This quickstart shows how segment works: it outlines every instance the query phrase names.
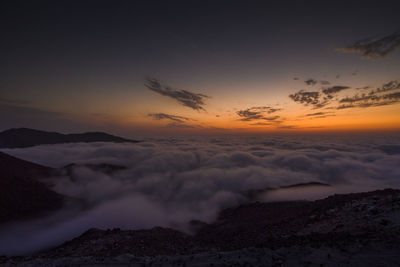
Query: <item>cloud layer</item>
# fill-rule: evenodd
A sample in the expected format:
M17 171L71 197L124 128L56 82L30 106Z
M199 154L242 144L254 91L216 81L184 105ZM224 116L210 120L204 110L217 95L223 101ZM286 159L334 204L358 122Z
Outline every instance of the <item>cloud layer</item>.
M3 149L5 153L42 164L59 168L72 163L77 163L49 181L55 190L74 199L65 210L46 219L0 229L0 254L9 254L27 252L57 244L74 237L92 227L134 229L161 226L185 229L186 222L193 220L213 221L219 210L247 201L244 194L247 190L270 188L313 181L328 183L335 187L328 193L355 191L364 191L380 188L400 186L400 159L399 138L384 137L380 138L296 136L271 136L263 138L245 137L219 138L165 139L152 140L136 144L115 144L105 143L46 145L22 149ZM101 168L93 168L93 164L102 164L108 166L108 172Z

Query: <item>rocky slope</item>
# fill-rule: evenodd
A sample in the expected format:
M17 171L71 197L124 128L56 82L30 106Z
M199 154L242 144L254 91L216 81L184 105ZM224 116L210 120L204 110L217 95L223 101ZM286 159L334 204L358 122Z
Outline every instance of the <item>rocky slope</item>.
M44 184L36 179L48 176L55 170L50 168L26 161L22 160L0 152L0 223L14 220L18 220L41 215L48 212L56 210L62 207L63 203L63 197L51 190Z
M222 211L216 222L209 224L196 222L198 230L193 234L182 233L172 229L154 228L150 230L122 231L118 229L110 230L91 229L82 235L56 248L28 257L1 258L2 263L9 266L16 265L42 266L47 265L67 266L72 264L105 266L114 265L149 266L309 266L400 266L400 208L400 190L388 189L365 193L338 195L315 201L297 201L270 203L251 203Z

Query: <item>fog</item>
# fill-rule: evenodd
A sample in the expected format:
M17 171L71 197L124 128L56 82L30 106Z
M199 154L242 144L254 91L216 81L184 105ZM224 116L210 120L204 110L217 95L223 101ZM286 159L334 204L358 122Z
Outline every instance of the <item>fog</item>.
M221 209L247 202L246 191L254 189L276 188L300 183L319 182L331 185L269 191L259 197L259 201L278 201L300 199L318 199L335 193L358 192L391 187L398 188L400 184L400 157L399 138L375 137L283 137L276 137L185 138L179 139L151 139L137 144L89 143L46 145L20 149L3 149L4 152L23 159L59 169L59 174L44 180L56 191L68 197L65 209L47 217L22 223L13 223L0 227L0 254L14 255L29 253L60 244L77 236L90 228L148 229L157 226L170 227L184 231L189 231L187 224L190 220L213 221ZM72 162L76 165L62 168ZM95 167L99 164L109 164L102 167Z

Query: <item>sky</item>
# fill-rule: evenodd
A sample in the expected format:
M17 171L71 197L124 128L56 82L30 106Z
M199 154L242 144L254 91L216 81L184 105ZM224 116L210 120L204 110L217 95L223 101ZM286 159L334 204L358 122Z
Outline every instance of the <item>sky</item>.
M16 127L24 127L63 132L103 131L127 136L196 133L242 133L352 131L398 131L400 126L400 27L399 4L395 1L274 1L119 1L61 1L3 1L0 5L0 27L3 40L0 44L0 130Z

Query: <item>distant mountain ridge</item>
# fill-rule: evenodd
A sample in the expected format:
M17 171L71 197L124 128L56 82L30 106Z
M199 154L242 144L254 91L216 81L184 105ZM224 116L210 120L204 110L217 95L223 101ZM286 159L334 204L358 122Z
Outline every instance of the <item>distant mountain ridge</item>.
M90 132L74 134L63 134L55 132L50 132L26 128L16 128L12 129L6 130L0 133L0 148L21 148L45 144L75 143L80 142L137 142L139 141L127 139L120 137L101 132Z

